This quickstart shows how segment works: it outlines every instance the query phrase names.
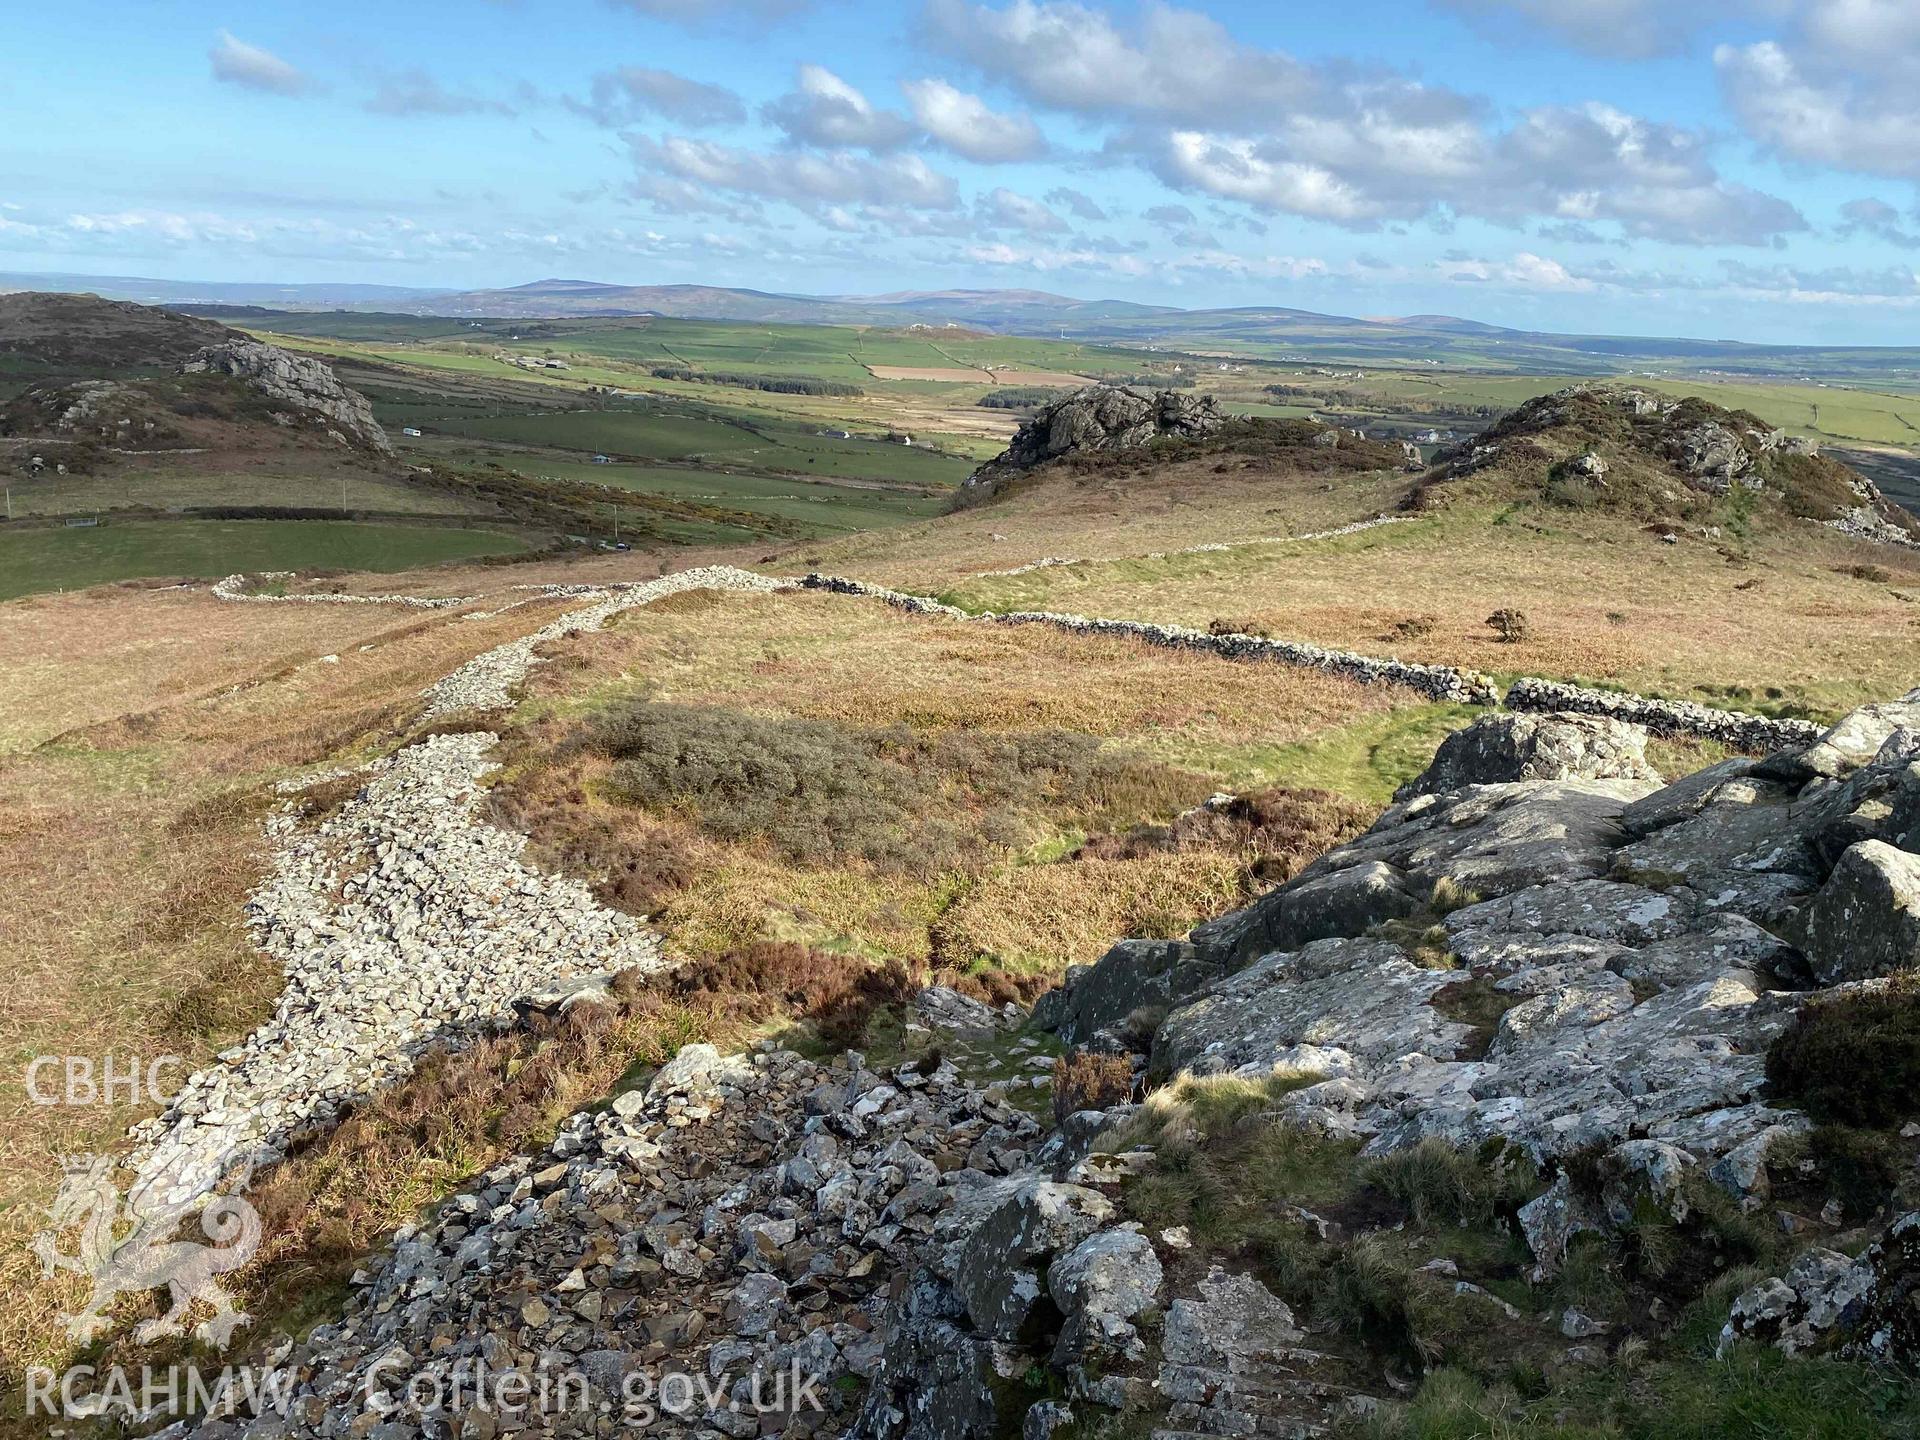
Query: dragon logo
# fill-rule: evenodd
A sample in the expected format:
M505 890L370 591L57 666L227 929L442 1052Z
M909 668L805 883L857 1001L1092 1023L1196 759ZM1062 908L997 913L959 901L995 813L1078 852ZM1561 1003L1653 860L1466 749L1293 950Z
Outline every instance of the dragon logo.
M219 1284L219 1277L246 1264L258 1247L262 1231L256 1210L236 1193L168 1200L163 1185L141 1184L124 1199L114 1178L113 1156L85 1156L69 1159L65 1182L47 1213L53 1223L31 1243L47 1279L64 1269L87 1277L94 1287L83 1310L61 1315L70 1338L84 1342L112 1327L105 1313L118 1296L164 1288L170 1293L168 1311L135 1327L134 1338L141 1343L184 1332L189 1310L197 1300L212 1306L214 1315L192 1329L193 1336L224 1351L236 1329L250 1320ZM184 1223L196 1213L209 1244L180 1236ZM58 1248L61 1235L78 1230L78 1250L68 1254Z

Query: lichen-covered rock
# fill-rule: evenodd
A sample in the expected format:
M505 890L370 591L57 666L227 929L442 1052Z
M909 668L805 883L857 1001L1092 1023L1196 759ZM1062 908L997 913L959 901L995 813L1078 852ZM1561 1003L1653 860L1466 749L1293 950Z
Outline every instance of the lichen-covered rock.
M1113 1355L1138 1360L1143 1352L1133 1320L1142 1311L1158 1302L1165 1276L1151 1243L1135 1228L1118 1228L1097 1232L1054 1259L1047 1272L1048 1292L1064 1318L1054 1357L1056 1365L1081 1364Z
M1037 1023L1056 1032L1064 1043L1083 1047L1102 1032L1120 1029L1136 1011L1160 1011L1191 994L1223 972L1210 956L1204 959L1196 946L1179 941L1127 940L1117 943L1093 966L1073 970L1062 988L1049 994L1059 996L1037 1015Z
M1136 449L1162 438L1197 438L1219 429L1227 418L1211 397L1196 397L1169 390L1149 395L1121 386L1093 385L1047 405L1018 429L1006 451L971 474L964 485L980 493L1047 461L1077 452Z
M1899 1216L1857 1260L1818 1246L1802 1254L1783 1276L1761 1282L1737 1298L1719 1340L1722 1353L1742 1338L1773 1344L1790 1356L1824 1350L1909 1371L1920 1370L1920 1212Z
M955 1277L956 1288L976 1332L994 1339L1017 1338L1042 1293L1041 1277L1052 1257L1072 1248L1113 1217L1113 1204L1096 1190L1028 1175L1012 1187L1004 1200L983 1218L961 1249Z
M214 373L241 379L276 402L288 405L363 445L385 454L393 450L366 397L340 383L326 363L252 339L235 338L202 348L180 366L183 373Z
M1848 848L1806 915L1802 946L1812 961L1814 972L1823 985L1876 977L1920 964L1920 857L1878 840L1867 840Z
M1532 780L1619 779L1659 782L1660 777L1645 757L1646 728L1624 721L1575 713L1547 714L1506 713L1486 716L1445 738L1428 769L1400 789L1394 798L1401 801L1421 794L1444 793L1475 785Z
M1668 439L1668 453L1685 474L1713 490L1724 491L1737 481L1745 480L1754 470L1754 456L1748 444L1729 426L1714 420L1703 420L1676 432Z
M1412 964L1398 946L1382 939L1325 939L1295 951L1273 955L1215 985L1198 999L1172 1013L1155 1036L1151 1061L1156 1074L1268 1073L1287 1063L1298 1046L1335 1047L1382 1062L1411 1053L1452 1057L1468 1039L1470 1028L1442 1017L1426 1001L1459 978L1448 972L1424 970Z
M1403 873L1378 860L1326 871L1273 891L1251 906L1195 928L1191 936L1198 955L1215 964L1234 966L1272 950L1295 949L1321 939L1361 934L1374 925L1412 913L1421 903L1409 890Z

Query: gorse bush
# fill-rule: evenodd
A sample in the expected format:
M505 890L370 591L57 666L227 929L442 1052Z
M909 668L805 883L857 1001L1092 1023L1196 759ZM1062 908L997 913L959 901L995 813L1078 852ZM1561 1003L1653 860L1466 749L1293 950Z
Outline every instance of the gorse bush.
M1773 1100L1800 1106L1817 1119L1843 1125L1881 1127L1896 1125L1920 1112L1920 973L1908 970L1877 986L1812 1000L1797 1013L1792 1024L1770 1046L1765 1064Z
M638 702L609 711L590 724L580 743L612 761L605 793L619 803L685 816L714 838L731 841L760 838L793 862L859 859L893 872L937 873L963 864L979 848L1019 846L1039 838L1043 821L1063 817L1092 830L1108 828L1189 804L1210 789L1205 778L1137 757L1108 751L1094 738L1056 730L986 734L958 731L920 732L902 726L865 730L820 720L762 717L724 708Z

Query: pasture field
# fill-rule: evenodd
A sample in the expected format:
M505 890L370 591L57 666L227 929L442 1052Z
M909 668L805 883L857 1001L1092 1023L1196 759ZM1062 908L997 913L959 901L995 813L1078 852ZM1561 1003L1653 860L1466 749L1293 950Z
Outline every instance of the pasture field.
M960 581L943 589L942 598L971 609L1039 609L1204 626L1222 616L1282 638L1506 674L1532 674L1740 708L1827 718L1856 704L1907 690L1920 666L1920 557L1805 526L1758 536L1742 551L1686 536L1678 545L1595 516L1523 504L1459 506L1407 523L1329 539L1210 553L1109 559ZM851 573L910 589L928 589L926 568L880 558L894 547L875 536L868 556ZM1526 613L1531 629L1518 643L1503 643L1485 619L1501 607Z
M489 512L461 498L342 468L338 473L271 473L263 466L216 467L189 455L179 460L105 474L18 478L7 485L13 516L74 515L125 509L181 510L208 507L254 507L323 508L414 515L469 515Z
M941 495L882 486L823 483L742 472L646 465L596 465L575 460L542 459L536 473L604 484L641 493L714 505L794 521L815 535L868 530L940 514L945 504Z
M237 572L279 569L345 569L385 571L527 550L527 539L494 530L326 521L183 521L111 523L96 527L27 530L0 533L0 601L49 590L78 588L125 579L154 576L214 578Z
M774 418L744 418L716 409L663 403L646 407L453 416L438 421L435 430L455 436L556 450L607 454L621 459L692 462L743 467L766 473L790 472L946 488L959 483L973 466L967 459L861 436L845 439L816 433L802 423Z

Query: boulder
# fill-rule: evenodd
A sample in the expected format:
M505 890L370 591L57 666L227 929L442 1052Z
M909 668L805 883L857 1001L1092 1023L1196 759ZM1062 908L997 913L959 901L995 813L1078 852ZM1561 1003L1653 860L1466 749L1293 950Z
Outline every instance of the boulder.
M1099 1033L1119 1027L1137 1010L1163 1009L1194 993L1221 973L1220 966L1185 942L1135 939L1118 942L1095 965L1074 971L1060 991L1051 992L1046 1005L1036 1007L1036 1023L1056 1032L1067 1045L1085 1045Z
M1742 1339L1773 1344L1790 1356L1825 1350L1911 1372L1920 1366L1920 1269L1920 1214L1903 1214L1857 1259L1818 1246L1803 1253L1782 1276L1761 1282L1737 1297L1719 1340L1722 1354Z
M1410 891L1401 872L1380 860L1364 862L1300 879L1276 889L1251 906L1197 928L1193 932L1194 946L1204 959L1230 968L1266 952L1297 949L1316 940L1363 935L1373 925L1410 914L1421 904Z
M1009 1341L1019 1336L1042 1293L1040 1276L1053 1256L1069 1250L1113 1218L1113 1204L1096 1190L1029 1176L1012 1186L1004 1200L983 1218L961 1246L952 1281L977 1333Z
M1668 455L1689 478L1703 482L1706 488L1721 492L1752 473L1755 462L1754 455L1738 434L1717 420L1704 420L1677 431L1668 442Z
M1920 963L1920 857L1879 840L1867 840L1848 849L1804 916L1802 944L1817 978L1824 984L1877 977Z
M1507 713L1486 716L1446 737L1427 770L1397 791L1395 799L1456 791L1467 786L1531 780L1617 779L1658 782L1661 778L1644 756L1648 733L1643 726L1597 716L1568 713L1541 714Z
M1119 1228L1095 1233L1052 1261L1047 1273L1048 1292L1065 1319L1054 1355L1055 1364L1065 1366L1116 1354L1136 1359L1144 1352L1132 1321L1142 1311L1158 1302L1164 1278L1162 1268L1150 1242L1137 1229Z
M1883 748L1901 731L1920 731L1920 702L1907 699L1859 707L1842 718L1797 758L1810 774L1834 779L1877 760Z

